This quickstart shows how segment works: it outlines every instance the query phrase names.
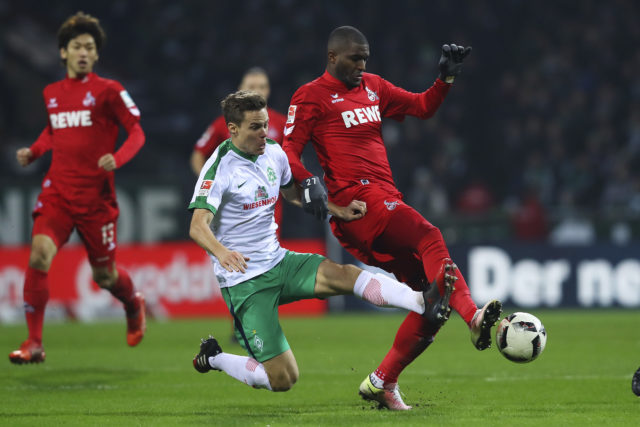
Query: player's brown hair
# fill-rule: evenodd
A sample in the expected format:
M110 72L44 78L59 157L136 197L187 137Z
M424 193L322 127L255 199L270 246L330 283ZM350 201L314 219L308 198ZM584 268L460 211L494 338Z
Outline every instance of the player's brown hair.
M221 101L222 112L227 124L232 123L240 126L244 118L244 111L259 111L266 107L267 103L264 97L257 93L252 91L237 91L230 94Z
M59 48L66 48L71 40L82 34L90 34L95 41L98 52L106 41L106 35L98 19L81 11L80 11L65 20L58 31L57 36Z

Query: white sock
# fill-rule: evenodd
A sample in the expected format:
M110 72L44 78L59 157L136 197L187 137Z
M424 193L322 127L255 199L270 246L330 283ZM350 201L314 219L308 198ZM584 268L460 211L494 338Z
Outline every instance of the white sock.
M222 370L230 376L248 385L258 389L261 388L272 390L268 377L263 365L252 358L245 356L236 355L222 352L213 357L209 357L208 362L212 368Z
M384 307L393 307L402 308L413 311L419 314L424 314L424 300L422 292L413 291L411 288L380 273L373 274L363 270L356 280L354 287L354 294L363 299L377 306Z
M375 387L379 389L385 388L384 387L384 381L374 372L372 373L371 373L369 377L372 384Z

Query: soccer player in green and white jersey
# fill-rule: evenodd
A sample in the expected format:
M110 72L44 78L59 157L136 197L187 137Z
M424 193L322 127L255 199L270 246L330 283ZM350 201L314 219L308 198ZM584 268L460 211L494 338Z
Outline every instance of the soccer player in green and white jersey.
M376 305L404 308L422 314L425 310L425 300L430 301L432 295L414 291L408 287L381 274L373 274L351 265L337 264L320 255L291 252L281 248L276 235L277 226L274 221L274 207L280 193L291 203L301 207L301 188L294 184L287 156L278 144L267 138L268 118L265 98L254 92L238 91L226 97L221 103L223 112L231 137L220 145L202 168L189 208L193 213L190 229L190 237L209 253L226 303L233 317L237 338L250 357L224 353L213 336L203 340L199 352L193 360L195 369L203 373L213 370L221 370L252 387L280 391L289 390L298 379L298 366L279 323L277 306L301 299L324 298L334 295L353 294ZM355 200L345 207L328 203L329 212L346 221L360 218L366 214L366 204Z

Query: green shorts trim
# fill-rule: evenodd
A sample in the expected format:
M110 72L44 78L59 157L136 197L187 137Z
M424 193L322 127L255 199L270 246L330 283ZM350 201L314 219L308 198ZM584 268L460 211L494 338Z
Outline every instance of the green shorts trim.
M243 348L247 351L250 356L260 362L266 361L290 349L289 345L279 323L278 312L278 306L299 300L316 298L314 291L318 267L325 257L315 254L299 253L288 251L282 261L270 270L258 276L230 287L222 288L222 295L234 319L235 334Z

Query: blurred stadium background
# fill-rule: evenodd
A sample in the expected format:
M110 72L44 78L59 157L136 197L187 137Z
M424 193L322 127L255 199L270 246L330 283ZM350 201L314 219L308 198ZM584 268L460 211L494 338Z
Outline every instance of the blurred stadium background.
M368 70L416 93L429 87L436 77L441 44L453 42L474 47L460 77L436 116L427 121L384 122L384 134L396 184L409 202L441 229L479 304L494 295L517 307L640 307L640 25L640 3L633 1L441 1L261 1L83 1L0 0L0 314L0 322L23 322L21 291L31 226L30 212L48 164L47 157L22 170L15 160L15 149L32 144L47 121L40 92L46 84L63 77L54 34L66 16L81 10L99 17L109 36L95 71L122 82L141 110L147 141L140 153L116 175L121 215L119 226L119 263L133 271L134 282L145 290L157 316L199 315L223 311L206 257L188 238L188 204L195 180L188 163L194 143L219 111L219 100L236 88L245 69L258 65L266 68L271 79L270 105L284 113L294 89L324 72L326 35L337 25L354 25L364 32L372 46ZM53 262L52 275L57 284L47 316L90 318L121 312L108 295L92 289L82 247L72 245ZM282 235L288 247L326 252L335 260L352 261L321 224L293 208L285 208ZM353 298L331 300L329 310L361 308ZM318 170L311 151L304 159Z

